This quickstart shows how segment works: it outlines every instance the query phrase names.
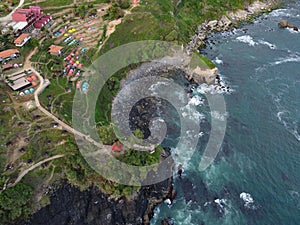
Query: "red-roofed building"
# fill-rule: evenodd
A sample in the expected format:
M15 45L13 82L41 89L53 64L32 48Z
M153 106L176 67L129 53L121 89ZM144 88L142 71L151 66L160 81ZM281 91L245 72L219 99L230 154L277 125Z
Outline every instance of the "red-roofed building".
M29 9L17 9L12 15L12 19L14 24L15 23L17 27L14 29L15 33L30 32L32 29L37 28L35 29L40 29L50 22L52 19L52 17L48 15L42 15L41 7L37 6L30 6ZM19 30L18 27L21 26Z
M53 45L52 44L49 48L49 51L48 52L53 55L59 56L60 55L63 48L64 47Z
M21 34L14 42L15 46L19 47L23 47L31 38L31 36L29 34L25 33L23 34Z
M15 49L10 49L0 52L0 62L3 62L11 60L14 58L18 57L20 53L19 50Z
M30 23L35 20L36 20L40 17L41 13L41 8L38 6L30 6L29 9L17 9L12 15L12 20L16 22L25 22Z
M120 142L115 142L112 147L112 151L116 152L120 152L122 150L123 146Z
M52 17L47 15L46 15L42 17L34 24L34 26L35 28L40 29L46 25L51 21Z

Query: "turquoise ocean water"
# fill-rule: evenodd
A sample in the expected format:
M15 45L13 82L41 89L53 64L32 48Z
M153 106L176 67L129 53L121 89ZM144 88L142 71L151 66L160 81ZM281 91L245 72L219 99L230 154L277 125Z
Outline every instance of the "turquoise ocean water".
M208 57L214 60L217 64L224 82L231 87L233 91L225 96L228 114L228 122L226 134L221 151L213 165L203 172L197 171L200 155L192 158L188 167L184 168L184 175L182 179L175 178L174 185L178 192L176 200L170 205L164 203L156 209L151 225L160 225L163 218L170 217L177 225L225 225L229 224L236 225L300 225L300 34L291 30L278 28L278 22L282 19L288 19L290 23L300 27L300 1L286 6L282 9L275 10L270 14L261 16L252 24L247 24L239 29L212 35L204 52ZM201 144L207 142L205 134L200 141L199 149L203 148Z

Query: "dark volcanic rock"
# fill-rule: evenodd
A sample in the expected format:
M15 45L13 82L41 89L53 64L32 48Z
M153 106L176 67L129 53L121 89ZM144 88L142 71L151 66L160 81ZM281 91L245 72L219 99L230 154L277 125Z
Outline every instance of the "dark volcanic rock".
M21 223L23 225L107 225L121 225L130 224L135 225L144 224L148 224L153 215L154 208L172 194L172 179L170 179L155 185L144 187L130 200L124 197L114 199L103 193L96 187L92 187L87 190L82 192L78 188L65 184L62 187L55 191L51 198L51 204L43 208L32 216L32 218L28 221Z
M166 218L160 222L162 223L160 224L165 225L174 225L174 223L172 219L170 218Z

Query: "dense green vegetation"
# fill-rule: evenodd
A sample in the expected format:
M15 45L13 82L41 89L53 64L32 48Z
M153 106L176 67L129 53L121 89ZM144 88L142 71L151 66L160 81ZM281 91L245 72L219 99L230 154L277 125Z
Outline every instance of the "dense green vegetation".
M19 183L19 184L12 188L10 188L4 191L0 194L0 224L3 223L3 225L8 223L21 217L24 218L28 217L29 213L31 212L30 203L33 192L33 189L29 186L22 183Z
M140 166L149 166L160 162L160 156L163 151L163 149L161 146L157 146L153 154L151 154L148 152L137 151L132 149L131 149L125 152L125 154L120 157L118 157L119 160L129 165Z
M46 0L46 1L34 3L31 5L37 5L45 7L48 6L46 7L55 6L63 6L68 5L74 2L72 1L74 0Z
M196 30L198 25L207 20L217 19L227 11L242 8L247 4L254 1L252 0L229 0L225 1L207 0L202 1L196 0L168 1L170 0L153 0L151 1L141 1L140 6L132 10L132 14L126 16L123 22L111 36L103 48L101 53L105 52L114 47L130 42L142 40L156 40L177 41L180 43L185 43L189 40L189 36L193 34Z
M117 139L113 129L113 127L108 125L109 126L100 126L99 129L99 136L102 143L106 145L112 145Z

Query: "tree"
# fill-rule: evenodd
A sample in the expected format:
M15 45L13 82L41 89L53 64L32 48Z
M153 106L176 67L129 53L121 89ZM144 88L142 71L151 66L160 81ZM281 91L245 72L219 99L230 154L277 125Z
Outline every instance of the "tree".
M40 46L39 45L39 41L36 39L31 39L30 42L31 46L36 47Z
M27 218L31 210L30 211L30 206L31 200L33 193L33 189L29 186L22 183L18 183L15 187L9 188L1 193L0 196L0 221L1 221L5 224L6 224L20 218Z
M119 0L119 3L118 3L121 9L128 9L130 6L130 0Z
M123 15L124 17L124 14L122 10L118 7L114 5L111 7L110 7L108 11L109 17L110 20L114 20L122 17Z
M8 82L13 85L14 85L14 81L10 79L9 78Z
M97 13L97 9L92 9L89 13L89 15L96 15Z
M99 135L102 143L106 145L110 145L113 144L116 139L117 139L112 126L101 126L99 129Z
M144 135L142 131L140 129L136 129L134 132L135 137L137 137L139 139L144 139Z

